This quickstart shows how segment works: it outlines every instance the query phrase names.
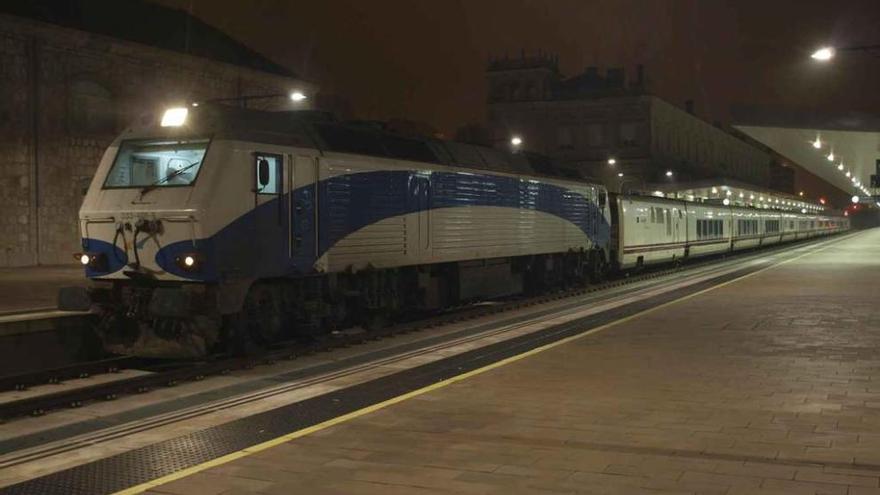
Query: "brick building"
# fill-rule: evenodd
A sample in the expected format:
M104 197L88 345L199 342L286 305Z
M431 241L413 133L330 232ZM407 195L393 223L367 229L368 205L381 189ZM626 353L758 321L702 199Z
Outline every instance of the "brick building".
M0 267L73 262L71 254L79 248L77 213L83 194L106 147L127 124L144 113L154 113L170 104L203 99L258 94L286 93L296 88L314 94L314 87L298 80L293 73L275 64L217 30L183 12L136 1L86 0L63 2L36 0L28 2L8 2L0 6L0 201ZM264 106L288 107L293 102L281 100L259 102ZM121 23L126 17L138 22Z
M490 60L487 73L489 90L489 126L495 146L508 147L512 136L521 137L523 149L548 155L580 174L598 179L614 190L643 188L648 184L672 180L692 180L708 178L726 178L765 187L769 186L774 163L771 154L694 115L691 103L682 109L648 93L642 68L638 68L633 81L626 81L624 69L610 68L603 75L595 66L576 76L565 79L558 70L558 61L554 56L540 55Z

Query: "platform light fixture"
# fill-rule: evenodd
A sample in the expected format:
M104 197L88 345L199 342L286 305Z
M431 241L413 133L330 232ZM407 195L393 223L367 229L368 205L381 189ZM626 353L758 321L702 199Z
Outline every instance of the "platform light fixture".
M722 202L723 205L728 206L730 204L730 200L728 198L724 198Z
M837 169L841 171L844 170L844 164L842 162L838 165Z
M625 175L621 172L616 175L619 175L617 176L621 178Z
M181 126L185 123L188 113L188 109L184 107L174 107L166 110L163 115L160 124L163 127L177 127Z
M807 213L807 209L806 208L802 208L801 211L801 213L805 214Z
M513 136L510 141L511 145L517 147L521 146L523 141L521 137L519 136Z
M833 150L833 148L827 156L826 155L827 160L833 162L835 158L835 156Z
M609 157L607 161L608 164L611 165L615 165L616 163L616 159L613 157Z
M673 171L671 170L667 170L665 174L667 178L668 177L672 177L673 175Z
M824 46L816 50L811 54L811 58L818 61L823 62L829 61L834 57L836 52L834 48L829 46Z
M814 148L819 149L821 148L822 144L820 138L820 137L817 133L817 136L815 140L812 144Z
M860 199L861 198L857 195L853 195L851 199L852 203L859 203Z
M845 174L845 175L847 178L851 177L851 172L849 171L848 170Z
M307 99L307 97L303 92L299 91L294 91L290 93L290 99L295 102L299 102L303 101Z

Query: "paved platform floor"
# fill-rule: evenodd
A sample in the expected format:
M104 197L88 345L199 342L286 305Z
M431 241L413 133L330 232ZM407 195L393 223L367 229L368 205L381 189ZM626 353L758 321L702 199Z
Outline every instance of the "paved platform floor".
M0 315L4 314L53 309L57 307L57 293L59 288L67 286L86 285L86 280L83 268L78 265L64 265L62 266L45 266L10 268L0 268Z
M330 493L395 494L436 493L576 493L807 494L880 495L880 311L876 310L880 285L880 229L864 232L825 249L628 320L599 332L291 441L151 489L156 494L245 494Z

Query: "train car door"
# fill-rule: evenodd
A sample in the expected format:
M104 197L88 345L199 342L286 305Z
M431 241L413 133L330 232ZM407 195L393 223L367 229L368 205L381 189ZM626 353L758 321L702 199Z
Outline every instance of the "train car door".
M250 243L256 255L252 262L255 276L265 276L278 269L287 250L287 234L288 223L285 196L285 156L277 153L258 151L254 153L254 208L253 212L254 218L251 225L253 231L251 239L240 239L241 243Z

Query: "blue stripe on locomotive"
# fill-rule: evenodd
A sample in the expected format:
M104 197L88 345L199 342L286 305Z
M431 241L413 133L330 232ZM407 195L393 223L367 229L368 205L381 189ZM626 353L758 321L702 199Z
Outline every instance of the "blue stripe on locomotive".
M362 228L387 218L432 209L471 206L488 206L536 210L554 215L575 224L594 244L605 247L610 239L610 228L597 205L575 191L536 180L486 174L457 172L377 171L341 175L322 180L318 184L319 229L317 247L314 239L315 184L297 188L292 195L295 207L292 239L286 235L288 220L287 196L264 203L238 218L209 238L197 240L195 247L190 239L164 246L156 255L156 263L166 271L190 280L213 281L230 278L257 278L280 277L309 273L316 260L343 238ZM173 262L176 256L194 251L202 253L204 268L198 273L185 272ZM289 254L291 240L295 242L292 259Z

